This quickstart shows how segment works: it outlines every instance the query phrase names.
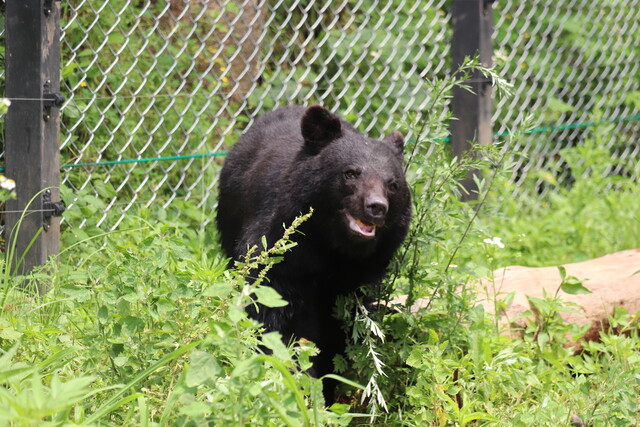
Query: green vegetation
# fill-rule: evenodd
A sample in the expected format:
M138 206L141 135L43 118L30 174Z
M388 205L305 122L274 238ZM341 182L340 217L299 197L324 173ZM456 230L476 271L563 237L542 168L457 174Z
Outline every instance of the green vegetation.
M326 74L319 68L279 70L267 63L263 90L300 100L331 93L336 87L316 87L313 82L330 80L349 55L372 57L371 70L379 72L388 53L371 48L387 36L387 26L397 25L399 45L422 39L421 49L410 48L392 63L394 76L411 76L400 83L425 96L409 109L402 125L416 137L408 149L408 174L413 190L415 218L410 235L375 296L384 302L406 294L407 304L375 310L350 297L340 303L338 313L352 320L347 356L335 360L344 398L328 408L323 400L320 381L303 374L316 348L304 340L294 347L285 347L276 334L260 334L260 326L246 316L244 308L255 301L271 306L285 303L265 283L245 281L248 269L266 269L287 252L287 236L273 248L255 248L243 263L229 269L218 248L210 209L191 201L174 200L168 207L134 205L122 221L116 208L104 222L97 223L109 200L131 196L136 185L114 188L127 173L132 183L157 173L179 189L178 174L139 168L94 170L89 187L82 187L88 174L74 170L62 192L64 200L76 200L65 214L66 224L85 224L64 229L61 256L28 277L13 277L7 267L15 256L9 240L0 288L0 425L187 425L435 425L562 426L580 418L587 425L640 425L638 413L640 382L640 345L635 314L618 310L610 319L611 330L603 330L599 342L588 343L579 355L568 346L568 335L576 339L585 331L563 322L557 313L573 309L562 297L582 288L565 284L557 295L534 301L546 322L529 326L521 340L501 336L492 317L474 304L474 291L464 285L504 265L552 265L583 260L640 245L640 189L638 164L618 160L631 139L612 125L587 128L553 158L531 173L513 166L512 153L520 147L545 147L555 141L540 135L508 138L501 147L479 148L460 162L450 158L448 146L432 140L446 136L447 115L443 113L451 86L462 82L442 80L426 73L425 52L438 44L426 39L428 26L403 27L409 19L400 2L391 2L398 24L380 11L368 11L370 22L383 22L365 35L370 45L353 44L354 34L310 28L311 35L340 50L316 53L329 59ZM78 98L63 110L63 123L71 138L63 153L63 164L80 156L87 161L133 158L151 146L157 155L165 154L169 137L186 152L197 152L210 135L214 118L225 129L227 117L215 114L221 104L226 63L213 63L210 70L193 70L190 58L207 57L188 28L160 22L156 31L147 31L164 2L151 2L150 9L115 0L99 13L63 2L63 20L72 21L65 34L68 44L84 47L65 53L64 81ZM359 82L335 100L339 111L354 101L364 109L366 93L373 101L366 114L381 116L378 103L387 88L367 88L367 70L355 70ZM561 44L576 41L586 52L575 52L576 59L598 50L581 38L587 30L601 33L604 20L586 19L576 10ZM460 203L457 180L476 168L483 171L478 202ZM550 96L542 120L563 120L572 111L568 101ZM187 87L191 96L157 101L131 100L144 83L147 93L171 94ZM129 39L114 31L98 56L91 48L104 42L104 30L115 23L133 35ZM309 15L315 23L318 11L294 8L290 17L295 24ZM272 47L276 53L285 53L288 34L283 29ZM283 88L274 83L290 81L278 73L292 73L304 84ZM254 92L247 108L278 98ZM429 303L419 314L410 313L409 306L419 298ZM359 3L348 1L338 18L344 20ZM446 28L440 11L424 20ZM637 91L621 100L627 106L638 106ZM289 9L278 18L273 28L285 28ZM570 65L562 48L551 61ZM36 285L47 285L51 291L41 297L35 294ZM9 188L0 187L0 202L11 196ZM381 123L397 123L399 118L385 116ZM548 65L526 62L534 71ZM124 96L106 100L113 89ZM202 26L202 33L226 29ZM520 172L517 192L512 173ZM206 171L212 179L218 171L213 166ZM142 111L143 120L127 112ZM353 19L365 22L362 10ZM116 231L103 231L120 221ZM359 117L366 125L372 117Z
M500 252L495 261L501 265L517 265L538 266L581 261L615 251L638 247L640 232L640 201L637 196L640 186L636 177L640 176L640 165L630 160L618 159L613 148L607 148L606 142L615 131L613 125L591 127L581 145L562 149L559 154L572 175L566 180L572 184L563 184L558 182L553 171L537 171L530 174L528 181L522 184L520 197L512 197L516 190L515 185L503 176L499 177L489 196L489 203L479 221L479 227L489 236L500 236L510 250ZM540 176L549 184L548 192L543 196L536 194L535 189ZM627 177L610 173L617 165L627 172Z
M640 186L632 178L610 177L606 172L612 157L596 143L602 135L594 133L588 143L562 152L573 173L586 176L541 198L514 198L507 176L510 168L500 147L478 148L461 162L451 158L447 148L425 137L445 132L441 115L415 115L406 120L418 137L407 153L408 173L413 189L415 222L385 284L375 294L382 302L400 294L408 296L407 305L371 311L352 297L341 302L338 312L353 321L346 358L337 358L336 366L345 398L327 409L322 397L320 381L303 374L316 348L306 340L288 349L276 334L259 334L260 326L248 318L243 308L255 301L274 306L286 303L261 280L249 284L244 278L250 269L268 269L290 246L286 237L272 248L254 248L243 262L229 270L218 250L214 227L201 225L212 215L187 204L137 209L113 232L64 232L65 248L59 259L27 278L4 276L0 288L3 309L0 318L0 420L15 425L359 425L568 425L574 416L594 425L630 425L636 423L640 380L640 343L633 314L618 310L609 322L621 335L602 330L600 342L587 344L581 355L566 347L568 334L576 338L585 331L564 323L556 314L571 307L561 299L564 294L535 301L546 322L529 326L523 340L500 336L491 316L473 304L474 292L463 285L495 268L513 263L539 265L573 261L640 245ZM476 168L483 170L478 203L460 203L457 180ZM441 110L452 85L462 81L436 81L431 88L433 110ZM429 303L417 316L407 306L420 297ZM26 285L46 284L51 290L40 298ZM574 281L561 290L575 293L582 289ZM90 209L92 201L80 202L81 209Z

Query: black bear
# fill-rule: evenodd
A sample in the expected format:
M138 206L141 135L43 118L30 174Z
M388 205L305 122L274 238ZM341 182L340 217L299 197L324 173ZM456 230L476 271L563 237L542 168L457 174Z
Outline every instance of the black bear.
M236 260L242 259L249 247L260 244L263 235L270 246L282 237L285 225L289 226L296 217L313 209L312 217L304 222L293 239L298 244L268 273L268 283L290 304L279 308L260 307L258 311L250 310L250 315L263 323L267 331L279 331L286 343L292 339L305 338L315 343L320 351L309 374L319 377L332 371L334 356L344 348L344 336L341 325L332 315L337 296L351 292L361 286L378 283L383 277L388 264L405 237L411 217L411 202L402 164L403 135L394 131L383 140L366 138L350 124L321 106L290 106L279 108L257 119L238 141L228 155L220 175L217 224L224 253ZM332 393L325 382L325 396L331 399Z

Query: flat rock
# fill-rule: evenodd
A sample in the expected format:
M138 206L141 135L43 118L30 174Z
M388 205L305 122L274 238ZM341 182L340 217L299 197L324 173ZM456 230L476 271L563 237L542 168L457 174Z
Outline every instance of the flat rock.
M561 313L562 318L568 323L580 325L592 324L589 332L585 335L585 339L596 339L600 330L608 324L608 319L616 307L624 307L629 313L634 314L640 311L640 249L631 249L603 256L595 259L564 265L567 276L573 276L584 281L583 285L593 293L587 294L571 295L560 291L557 295L566 301L577 304L579 313L565 312ZM521 315L532 308L527 297L543 298L543 291L548 296L554 296L561 283L561 277L557 266L536 268L517 266L510 266L493 271L493 279L483 278L478 285L478 302L483 305L488 312L493 312L495 298L502 299L509 293L515 292L514 298L506 309L499 313L499 322L504 328L504 334L512 336L521 336L525 321Z
M584 281L583 285L593 293L587 294L572 295L559 291L557 295L565 301L577 304L578 313L564 312L560 314L566 322L582 326L590 323L591 327L583 339L591 340L598 338L599 331L608 326L608 319L616 307L624 307L631 315L640 312L640 249L630 249L586 261L563 265L568 276L573 276ZM492 277L484 278L473 284L478 289L477 302L483 305L487 312L494 313L495 299L504 300L507 295L513 292L514 296L509 305L499 313L499 322L503 334L515 337L521 336L526 321L522 315L527 311L533 311L527 297L543 298L543 291L548 296L554 296L561 283L561 277L557 266L536 268L519 266L510 266L493 271ZM411 311L418 311L427 304L427 299L417 300ZM404 298L400 297L393 302L403 303Z

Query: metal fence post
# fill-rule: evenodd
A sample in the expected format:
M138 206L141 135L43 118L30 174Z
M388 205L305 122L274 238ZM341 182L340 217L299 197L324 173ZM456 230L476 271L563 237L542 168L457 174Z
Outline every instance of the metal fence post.
M63 100L60 96L60 14L59 3L53 0L20 0L6 2L6 95L12 102L5 119L5 141L6 175L15 180L17 199L7 202L6 227L5 238L8 246L13 234L18 232L15 259L7 261L7 265L14 264L26 252L24 260L17 270L18 274L28 273L33 267L44 264L49 257L59 252L59 219L52 217L51 203L59 200L60 165L59 160L59 107ZM17 226L22 212L26 208L30 212L25 215L19 230Z
M472 88L473 94L458 87L454 88L451 108L453 115L456 119L451 122L450 128L453 153L459 158L469 149L473 141L483 145L491 144L492 134L491 118L492 114L491 81L479 72L475 72L468 84ZM466 57L472 57L478 55L481 66L490 67L492 63L492 32L493 28L492 5L492 0L454 0L452 10L453 33L452 38L452 63L454 73ZM471 172L468 178L461 182L466 191L462 199L475 199L477 195L477 189L472 177L476 172Z

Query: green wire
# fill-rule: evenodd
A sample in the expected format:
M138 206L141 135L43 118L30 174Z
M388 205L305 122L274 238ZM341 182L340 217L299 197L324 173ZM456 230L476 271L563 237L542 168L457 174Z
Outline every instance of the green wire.
M585 122L571 123L557 126L553 126L533 128L522 132L510 132L494 133L493 136L499 138L511 135L525 134L525 135L548 132L552 131L573 129L590 127L610 123L616 123L640 119L640 114L619 118L590 122ZM75 163L63 165L62 168L74 168L81 167L102 166L161 161L177 160L199 158L223 156L229 152L215 152L210 153L149 158L116 160L90 163ZM452 139L448 137L439 139L436 141L448 142ZM4 172L4 168L0 168L0 172Z
M198 154L186 155L182 155L150 158L132 159L117 160L92 163L82 163L68 164L61 166L64 168L69 168L93 166L112 165L124 164L131 163L139 163L155 161L178 160L184 159L199 158L221 156L228 154L227 152L215 152L213 153Z
M494 133L492 137L499 138L514 135L527 135L562 130L576 129L602 125L602 124L615 123L640 119L640 114L625 117L606 120L591 122L585 122L571 123L562 125L533 128L522 132L510 132ZM452 138L448 137L436 139L437 142L450 142Z
M640 113L635 115L625 117L606 120L597 121L593 122L585 122L571 123L563 125L555 126L534 128L521 133L525 134L531 134L540 133L558 130L564 130L588 127L611 123L617 123L627 121L636 120L640 119ZM508 132L501 133L497 133L492 136L496 137L502 137L511 135L512 133ZM512 134L519 134L518 131Z

